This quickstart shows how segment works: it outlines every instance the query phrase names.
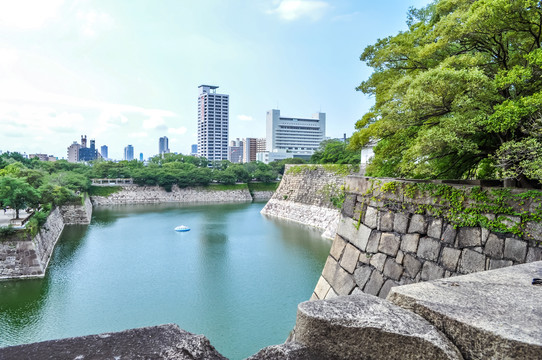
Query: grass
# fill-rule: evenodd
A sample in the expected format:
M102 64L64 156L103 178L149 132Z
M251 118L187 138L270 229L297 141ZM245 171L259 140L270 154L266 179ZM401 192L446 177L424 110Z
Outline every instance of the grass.
M230 185L220 184L210 184L207 186L201 188L209 191L218 191L239 190L243 190L248 189L247 184L243 183L244 184L234 184Z
M118 192L122 190L122 186L91 186L89 190L89 195L92 196L102 196L106 197L114 193Z
M274 191L278 188L279 182L266 183L262 183L256 182L258 183L254 183L250 182L252 183L248 183L248 187L251 192L258 191Z

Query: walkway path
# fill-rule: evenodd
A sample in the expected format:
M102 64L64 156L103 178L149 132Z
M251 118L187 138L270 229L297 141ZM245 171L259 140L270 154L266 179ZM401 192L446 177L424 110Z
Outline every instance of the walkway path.
M15 210L11 209L6 210L5 214L4 215L4 211L1 207L0 210L0 227L6 227L10 224L10 220L14 219L15 217ZM29 216L29 213L22 209L19 212L19 216L22 220L23 219Z

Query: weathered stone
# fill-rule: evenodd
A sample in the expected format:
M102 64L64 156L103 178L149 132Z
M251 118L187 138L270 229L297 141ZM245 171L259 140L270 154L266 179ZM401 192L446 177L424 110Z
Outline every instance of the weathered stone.
M372 230L363 224L358 224L353 220L347 217L343 217L338 226L337 230L337 234L343 238L349 241L359 249L359 250L364 251L367 244L368 238Z
M340 262L341 266L348 272L352 275L357 265L359 256L360 256L360 252L357 248L350 244L347 244L345 248L344 253Z
M394 217L394 221L393 228L394 231L402 234L407 233L409 219L409 215L406 213L396 213Z
M484 253L490 257L494 259L502 259L503 255L504 244L504 240L498 237L494 234L490 234L486 242L484 249Z
M357 196L353 194L348 193L346 196L342 206L342 212L345 216L350 218L354 218L354 214Z
M388 279L384 284L381 289L378 295L379 298L385 299L389 293L392 287L399 286L399 285L397 282L390 279Z
M337 298L339 296L336 291L332 288L330 288L330 289L326 295L324 299L330 299Z
M397 264L393 258L388 258L384 266L383 274L388 277L394 280L399 280L403 272L403 267L399 264Z
M336 260L340 260L340 258L345 247L347 243L338 235L336 235L331 247L330 251L330 255Z
M204 335L195 335L180 329L177 325L168 324L157 326L127 330L119 332L62 339L9 347L0 348L0 358L4 360L27 359L169 359L187 360L206 359L227 360L213 347Z
M390 211L382 211L381 213L380 211L379 221L379 225L378 229L381 231L393 231L394 215L394 213Z
M511 228L517 225L521 222L521 218L516 216L504 215L499 215L498 217L500 220L506 227Z
M318 299L324 299L331 286L330 285L325 279L323 276L320 276L315 288L314 293Z
M406 235L402 235L401 239L402 239L400 247L402 251L416 253L417 251L420 235L418 234L404 234Z
M357 285L360 289L364 289L363 288L369 279L373 270L368 266L362 266L358 268L357 268L354 273L354 279Z
M525 237L528 239L536 239L538 240L542 239L542 223L538 222L527 222L525 225Z
M329 301L304 302L299 305L296 326L295 341L315 350L324 357L328 359L371 359L375 360L388 359L463 359L457 349L429 323L411 312L399 308L382 299L368 295L355 295L357 296L342 297Z
M429 224L428 226L427 233L428 236L436 239L440 239L442 232L442 227L443 223L442 219L434 218L433 218Z
M445 247L442 251L441 259L440 262L444 268L454 272L456 271L459 258L461 254L461 250L448 247Z
M373 230L369 238L366 248L366 252L375 253L378 251L378 247L380 242L381 235L381 231Z
M489 270L492 270L506 267L514 265L512 264L514 263L510 260L502 260L490 259L489 262Z
M325 279L330 285L333 290L339 295L348 295L354 287L355 283L352 276L347 272L329 255L323 270L322 274ZM328 293L329 296L329 290Z
M467 228L460 228L457 236L458 240L458 244L460 248L468 247L481 246L481 229L477 227L471 227Z
M370 228L372 229L376 229L378 224L378 211L375 207L368 206L365 215L364 220L364 224Z
M419 272L421 268L422 264L420 261L411 255L410 254L406 254L403 260L403 264L405 272L410 278L415 278L416 276Z
M400 250L397 253L396 260L395 260L398 264L402 264L404 257L404 252Z
M358 260L360 262L364 264L370 264L370 259L371 261L372 254L369 254L364 252L360 252L360 256Z
M424 216L419 214L415 214L410 221L410 225L408 231L409 233L413 233L426 234L427 228L427 221L426 221Z
M444 231L441 238L442 241L448 244L454 244L457 232L457 231L451 224L447 224L444 228Z
M395 234L391 233L382 233L378 249L381 252L391 256L396 256L398 250L400 245L400 243L399 239Z
M427 261L423 264L421 275L421 280L425 281L439 279L444 277L444 269L433 262Z
M470 249L464 249L462 252L461 259L460 259L458 271L463 274L466 274L485 270L486 258L484 254L481 254Z
M324 360L321 354L313 351L306 346L296 342L287 342L283 344L270 346L264 348L254 355L245 360L276 360L280 359L289 360Z
M387 257L385 254L381 253L376 253L371 257L370 264L378 270L382 272Z
M532 278L542 273L542 261L445 279L392 288L387 299L400 306L413 311L431 320L460 350L466 359L542 359L542 334L540 327L542 316L538 299L542 299L542 286L532 286Z
M506 238L505 242L504 251L504 258L510 259L514 261L520 262L524 262L527 252L527 243L528 242L512 238Z
M366 284L363 290L365 292L364 293L376 296L379 292L384 282L384 279L380 272L376 271L373 271L369 280Z
M441 244L438 240L427 237L424 237L420 239L417 252L417 256L420 258L433 261L437 261L440 253L440 248Z
M527 262L541 261L542 259L542 248L538 247L536 248L530 247L527 254L526 261Z
M481 228L481 237L482 245L485 245L488 239L490 232L491 234L490 230L489 230L485 228Z

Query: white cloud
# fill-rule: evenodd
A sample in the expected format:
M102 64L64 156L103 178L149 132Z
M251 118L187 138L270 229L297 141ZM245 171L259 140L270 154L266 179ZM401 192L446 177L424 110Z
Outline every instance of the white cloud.
M128 134L128 137L133 138L143 138L148 136L149 135L145 132L133 132Z
M84 36L91 38L96 37L99 32L105 31L111 29L114 25L114 21L112 17L107 13L94 10L88 11L79 11L77 14L77 18L79 22L81 31Z
M319 20L330 7L330 6L327 2L318 0L282 0L276 8L267 12L271 14L278 14L279 17L284 20L291 21L306 17L314 21Z
M240 114L242 115L238 115L237 118L242 121L252 121L254 117L247 115Z
M170 128L168 129L168 133L173 134L182 135L186 133L187 132L187 128L183 126L182 127L176 128Z
M155 115L149 118L144 120L142 126L144 129L148 129L149 130L158 128L165 124L164 120L161 116Z
M0 27L16 28L25 30L41 28L48 21L56 16L64 0L0 0Z

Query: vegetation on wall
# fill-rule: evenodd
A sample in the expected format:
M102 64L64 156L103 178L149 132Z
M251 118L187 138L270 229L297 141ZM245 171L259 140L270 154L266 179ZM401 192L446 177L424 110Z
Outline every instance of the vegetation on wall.
M532 179L542 180L542 3L537 0L438 0L422 9L411 9L407 22L408 30L380 40L364 50L360 59L375 70L370 78L362 82L358 90L375 97L375 106L356 123L357 132L352 136L351 147L358 149L371 141L377 141L374 159L367 169L367 175L379 177L442 178L514 178L527 187Z

